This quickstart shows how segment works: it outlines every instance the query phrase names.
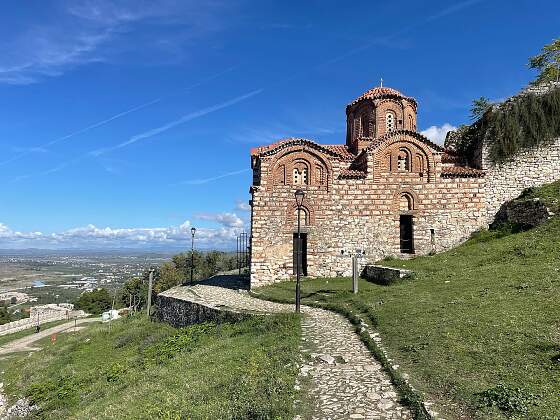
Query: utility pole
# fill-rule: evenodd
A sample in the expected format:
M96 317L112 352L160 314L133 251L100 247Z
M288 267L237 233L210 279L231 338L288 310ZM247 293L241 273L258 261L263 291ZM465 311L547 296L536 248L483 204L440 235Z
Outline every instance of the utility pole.
M152 290L153 282L154 268L150 268L149 275L149 283L147 301L147 315L149 319L150 317L151 304Z

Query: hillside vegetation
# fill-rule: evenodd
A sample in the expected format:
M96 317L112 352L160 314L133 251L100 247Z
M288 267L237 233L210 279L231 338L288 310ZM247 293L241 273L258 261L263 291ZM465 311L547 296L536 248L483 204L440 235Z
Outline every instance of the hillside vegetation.
M358 296L351 293L351 280L345 278L305 280L302 289L303 303L328 305L361 314L372 322L380 333L390 355L410 377L412 383L432 401L436 402L437 410L448 418L475 418L492 419L509 417L537 419L558 419L560 411L560 217L554 217L546 224L534 229L517 233L515 227L504 226L497 230L478 233L468 242L446 253L407 260L385 260L382 264L414 270L414 277L389 286L378 285L362 280ZM560 202L560 182L527 191L526 197L540 197L552 207ZM291 300L294 294L292 281L258 289L260 294L276 300Z
M12 401L24 395L41 408L37 417L51 419L131 418L202 419L293 418L294 387L299 357L298 345L300 338L299 319L292 314L257 318L235 324L202 324L178 330L167 325L149 321L143 316L136 316L93 327L75 335L60 335L55 345L47 345L44 350L18 360L7 368L3 378L6 391Z

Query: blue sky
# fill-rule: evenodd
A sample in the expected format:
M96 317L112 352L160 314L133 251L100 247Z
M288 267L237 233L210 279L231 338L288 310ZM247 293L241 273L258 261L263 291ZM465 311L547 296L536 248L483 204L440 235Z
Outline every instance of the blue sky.
M4 190L0 212L0 248L44 247L48 248L186 246L193 225L199 228L199 244L208 247L235 246L234 235L247 225L250 178L249 148L289 136L307 137L323 143L344 143L345 105L379 81L419 100L419 128L437 140L448 128L467 122L470 100L483 95L498 101L517 92L535 76L526 66L527 60L560 33L560 3L556 1L434 1L426 2L256 1L124 0L10 1L0 4L0 179Z

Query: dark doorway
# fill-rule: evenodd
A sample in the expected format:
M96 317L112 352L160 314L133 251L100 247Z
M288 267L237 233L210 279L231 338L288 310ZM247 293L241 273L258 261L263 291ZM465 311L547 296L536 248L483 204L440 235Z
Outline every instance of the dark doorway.
M400 215L400 249L402 253L414 253L413 228L413 222L412 215Z
M307 233L300 233L301 248L301 252L299 256L301 271L300 271L303 276L307 276ZM293 274L296 275L297 273L297 268L298 248L297 244L298 240L298 234L294 232L293 237Z

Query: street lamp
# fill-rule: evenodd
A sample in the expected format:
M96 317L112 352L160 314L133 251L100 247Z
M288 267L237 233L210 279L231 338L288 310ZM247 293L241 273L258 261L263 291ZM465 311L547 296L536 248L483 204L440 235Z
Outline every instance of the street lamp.
M196 227L192 227L191 230L192 241L191 242L191 265L190 282L191 287L193 284L194 263L194 239L196 231Z
M300 217L303 201L305 194L302 189L297 189L295 192L295 196L297 208L297 243L296 266L296 313L300 313L301 290L300 289L301 265L301 232Z

